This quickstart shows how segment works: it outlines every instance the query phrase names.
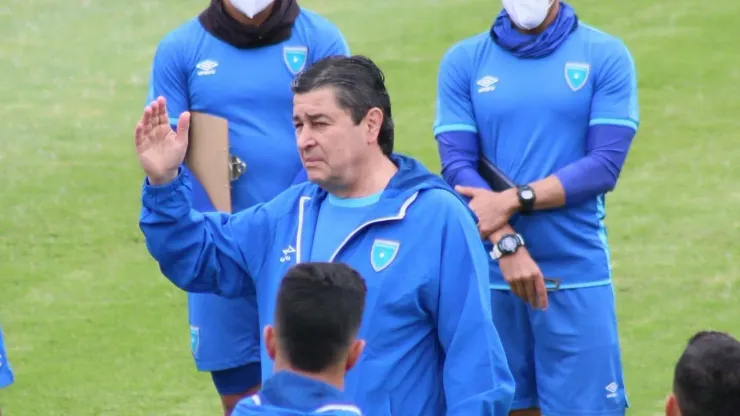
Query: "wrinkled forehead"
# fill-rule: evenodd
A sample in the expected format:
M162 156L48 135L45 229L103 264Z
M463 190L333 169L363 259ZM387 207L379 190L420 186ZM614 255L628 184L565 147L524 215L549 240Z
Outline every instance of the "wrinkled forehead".
M293 117L302 119L310 116L323 115L332 117L336 117L345 112L339 106L336 98L335 89L331 87L322 87L308 92L294 95L293 100Z

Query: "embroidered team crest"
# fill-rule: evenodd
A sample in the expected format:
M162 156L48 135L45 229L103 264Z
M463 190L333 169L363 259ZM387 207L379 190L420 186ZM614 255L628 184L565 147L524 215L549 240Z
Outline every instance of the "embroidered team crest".
M199 327L194 326L190 326L190 333L191 351L193 355L196 355L198 351L199 347Z
M395 241L376 239L373 244L371 250L371 265L376 272L380 272L389 266L393 261L398 253L400 243Z
M303 70L306 64L308 51L307 47L301 46L296 46L292 47L286 46L284 49L284 60L288 68L294 75L297 74Z
M575 63L569 62L565 64L565 69L564 69L566 81L568 85L572 91L578 91L585 85L589 75L590 71L590 65L583 63Z

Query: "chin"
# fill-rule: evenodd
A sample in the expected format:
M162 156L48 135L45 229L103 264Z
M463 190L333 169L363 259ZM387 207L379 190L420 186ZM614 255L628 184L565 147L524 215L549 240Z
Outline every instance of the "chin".
M320 185L326 181L326 175L311 169L307 169L307 177L309 182Z

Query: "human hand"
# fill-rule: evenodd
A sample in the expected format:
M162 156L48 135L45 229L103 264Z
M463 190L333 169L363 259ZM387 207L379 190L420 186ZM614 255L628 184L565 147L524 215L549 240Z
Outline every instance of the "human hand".
M524 246L520 246L515 253L503 256L498 259L498 265L505 280L516 295L536 309L546 309L548 305L548 298L545 280L541 271Z
M178 170L185 158L188 145L188 133L190 121L190 112L183 112L179 118L176 132L170 127L165 98L160 96L147 107L135 128L134 137L136 151L142 168L153 185L165 184L173 180L177 175Z
M512 193L508 191L500 192L494 192L486 189L460 186L456 186L455 190L462 195L471 198L469 205L470 209L475 213L478 219L478 227L482 238L487 238L494 232L500 229L507 224L510 218L519 206L519 202L516 193Z

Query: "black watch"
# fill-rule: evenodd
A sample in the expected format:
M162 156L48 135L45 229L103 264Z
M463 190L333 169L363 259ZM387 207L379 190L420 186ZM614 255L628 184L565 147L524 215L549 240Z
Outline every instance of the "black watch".
M493 259L496 260L504 256L514 254L518 249L520 247L525 245L523 237L519 234L506 234L495 244L491 253L490 254Z
M529 213L533 210L535 201L536 199L534 191L529 185L517 186L517 194L520 205L520 212L525 213Z

